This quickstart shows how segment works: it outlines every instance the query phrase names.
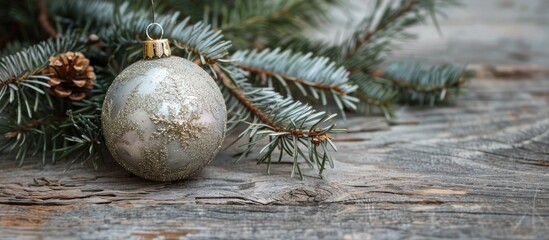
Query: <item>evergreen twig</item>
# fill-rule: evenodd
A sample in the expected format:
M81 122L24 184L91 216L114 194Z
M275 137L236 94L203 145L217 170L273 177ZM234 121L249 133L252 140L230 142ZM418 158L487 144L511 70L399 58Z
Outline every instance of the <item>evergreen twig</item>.
M74 34L68 34L66 37L53 40L48 40L32 46L23 51L1 58L0 59L0 106L1 104L0 113L4 113L6 110L10 112L14 111L18 123L21 123L23 114L26 113L29 118L32 118L34 113L41 107L46 105L51 106L51 101L47 101L48 97L42 88L50 86L46 81L50 78L40 73L45 68L49 58L58 53L70 50L77 50L81 47L76 47L78 36ZM6 107L11 104L16 106Z
M295 86L303 96L312 95L314 99L322 101L323 106L327 104L327 96L331 98L336 104L341 111L345 107L352 109L356 109L355 103L359 100L351 95L358 87L349 83L349 72L342 67L338 66L327 58L321 57L313 57L312 53L307 54L297 53L290 51L286 51L265 49L261 51L237 51L232 56L238 67L254 74L255 78L258 82L266 81L270 87L277 86L284 88L286 94L291 96L292 91L289 86Z
M248 143L242 146L246 148L237 161L248 154L261 140L268 137L269 141L260 151L258 163L266 163L269 173L272 162L271 156L276 149L280 152L278 161L282 161L282 153L285 152L294 158L292 172L292 177L296 173L303 179L298 156L301 156L312 169L316 165L320 176L325 168L326 159L333 168L333 160L329 148L337 150L328 134L341 131L335 128L335 124L323 126L329 120L335 117L335 114L329 115L323 112L315 112L311 107L292 100L291 98L285 98L268 88L256 88L249 85L244 77L246 73L234 67L221 67L214 63L213 68L222 83L224 92L229 92L228 103L237 109L230 109L229 129L233 129L240 122L251 119L246 129L239 134L238 140L249 134ZM308 153L304 153L302 148L306 148Z
M62 36L55 30L55 29L51 24L48 18L48 15L47 6L44 0L40 0L36 1L39 12L38 17L38 21L43 30L49 34L51 38L58 38Z
M376 1L373 11L349 38L341 44L333 46L304 39L301 33L304 27L314 26L326 19L328 9L340 0L296 1L277 0L223 1L166 0L158 5L155 20L164 27L165 37L172 41L173 53L199 64L217 79L228 108L228 130L235 131L237 126L245 126L236 139L248 138L238 161L260 145L257 162L266 164L269 173L273 163L286 160L284 153L291 157L292 175L304 176L301 167L304 163L318 170L321 177L328 164L333 167L332 151L337 148L330 138L331 134L340 131L328 122L337 115L315 110L310 106L290 98L297 93L326 104L331 100L340 110L357 108L368 112L373 107L379 109L389 118L393 116L394 102L428 101L432 104L446 100L448 93L457 93L464 83L462 65L440 65L426 68L418 64L399 63L384 66L384 58L391 49L395 40L409 37L405 30L436 14L440 6L451 4L455 0L412 0ZM35 34L29 35L25 29L0 40L0 46L4 46L10 41L10 52L3 48L0 70L0 150L14 151L21 164L27 155L42 152L43 163L50 152L53 160L72 157L71 164L78 160L89 161L96 167L100 164L104 148L99 115L105 93L114 77L126 66L136 60L141 52L139 44L145 39L145 29L150 22L149 3L137 1L111 1L101 0L79 1L62 0L47 2L39 0L34 9L18 9L18 16L7 15L0 9L0 16L15 19L6 21L30 28L40 36L62 37L29 47L26 43L36 42ZM96 86L88 98L78 103L50 97L43 90L49 77L41 73L49 57L70 50L76 51L84 48L84 44L79 44L79 36L69 32L77 32L94 37L95 41L87 41L86 50L97 72ZM279 48L285 42L294 42L298 49L284 51ZM20 20L30 18L34 21L32 25Z
M379 70L375 70L369 74L371 74L371 76L390 80L395 87L407 89L417 92L432 92L441 91L445 89L452 88L456 88L466 83L466 81L462 76L458 81L451 83L445 83L441 85L427 86L422 86L410 83L409 81L399 79L393 76L389 76L386 72Z
M345 50L339 59L348 69L351 73L351 81L360 86L357 94L363 104L378 106L386 115L392 111L386 101L388 96L395 95L390 101L399 100L404 103L421 102L428 98L431 105L446 100L446 92L458 90L465 82L463 76L465 72L461 66L453 66L449 65L431 68L430 71L421 71L419 66L411 67L405 64L394 64L388 67L381 67L383 52L389 52L394 39L411 37L404 31L409 27L423 22L430 15L436 23L436 6L454 5L455 1L421 0L408 0L383 2L378 0L375 4L373 13L365 19L364 23L357 30L349 40L342 45ZM367 87L369 81L377 82L378 87ZM423 77L419 80L418 72L430 77ZM369 109L369 107L362 105L359 109ZM392 90L398 90L398 94L394 95ZM434 97L440 93L440 98ZM378 11L382 14L377 16Z
M379 24L372 30L367 30L366 34L362 38L357 38L353 48L350 49L345 58L350 58L355 55L356 55L358 51L364 47L373 38L379 33L384 31L392 26L399 20L404 17L410 12L414 10L414 6L416 6L419 0L405 0L403 5L397 10L385 19L382 20L380 24ZM368 23L369 26L374 19L369 19ZM379 0L376 4L378 6L381 4Z

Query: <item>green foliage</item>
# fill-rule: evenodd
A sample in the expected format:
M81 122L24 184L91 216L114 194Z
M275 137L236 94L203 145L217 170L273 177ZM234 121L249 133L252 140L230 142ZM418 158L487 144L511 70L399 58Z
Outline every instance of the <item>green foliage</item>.
M266 81L269 87L278 86L283 92L290 96L292 92L298 92L304 96L312 95L313 99L318 100L325 106L328 102L328 97L334 101L341 111L345 107L351 109L357 109L355 104L359 100L351 95L357 88L357 86L349 84L349 73L345 68L337 66L330 59L323 57L314 57L312 53L305 54L299 53L293 53L289 50L283 52L279 49L271 50L267 49L262 51L255 50L249 51L237 51L232 56L239 67L254 73L255 78L257 82ZM292 91L291 87L295 87L298 91L294 90Z
M315 26L320 22L328 19L328 10L342 1L338 0L316 0L312 1L292 0L272 0L266 1L262 0L208 1L182 0L167 0L166 6L182 12L186 16L190 16L193 20L201 19L207 24L211 25L213 29L217 29L222 30L228 40L232 41L236 49L248 49L256 47L269 45L283 38L291 36L301 36L302 30Z
M45 66L50 57L60 52L65 52L69 50L77 50L78 37L75 35L70 34L66 37L54 40L50 40L34 45L12 55L6 56L0 59L0 107L1 105L0 114L7 114L14 113L17 123L21 123L25 113L29 118L33 118L33 113L47 105L51 108L53 108L51 101L45 94L43 87L49 87L47 81L49 77L40 73ZM15 103L15 108L7 106Z
M50 154L53 164L58 160L59 156L56 152L57 147L69 145L62 135L73 133L72 124L67 124L65 111L71 108L66 101L55 99L45 93L44 88L50 87L47 81L50 77L41 73L51 56L69 51L77 51L83 49L80 43L80 35L69 33L64 37L57 39L51 39L25 48L21 51L0 59L0 103L3 107L0 112L1 119L0 124L0 133L4 135L0 139L0 150L15 153L15 157L21 164L28 155L34 156L41 153L43 164Z
M225 74L231 78L232 83L223 85L222 90L227 99L227 105L232 107L228 110L228 130L232 130L243 121L247 121L247 127L238 136L237 141L242 138L248 138L248 143L242 146L245 150L236 161L248 155L257 144L264 143L265 138L269 139L267 144L259 151L258 164L264 163L268 165L267 170L270 174L271 163L280 163L284 152L293 158L291 177L297 172L303 178L298 158L302 158L311 168L317 167L320 177L326 168L326 163L333 167L333 158L329 149L338 150L327 134L342 131L334 128L335 124L326 123L337 115L315 111L311 106L297 102L289 97L284 97L270 88L253 87L248 81L246 72L234 67L223 68ZM275 152L279 152L276 160L271 159Z
M11 153L15 153L15 158L19 163L21 165L28 155L35 156L41 152L42 163L45 164L47 160L49 152L53 151L55 147L55 143L58 143L58 135L53 134L51 129L56 129L57 123L50 117L46 117L38 119L32 120L25 118L19 123L12 117L4 114L1 118L0 131L2 134L0 137L0 151L7 153L6 156L11 156ZM52 156L52 162L55 163L55 153Z
M390 65L383 70L385 76L380 79L389 85L391 85L399 91L400 97L406 101L411 101L423 104L428 104L432 106L436 103L445 101L449 96L449 94L458 95L460 85L465 81L463 75L465 71L465 66L448 64L440 65L435 65L428 68L424 67L417 62L405 61Z
M101 122L99 116L85 116L83 115L73 116L72 112L68 112L69 122L65 125L74 129L74 133L72 134L63 136L65 142L64 147L54 149L54 152L58 152L62 155L58 158L65 159L69 159L70 161L68 167L70 168L75 162L80 161L82 165L88 162L92 164L96 170L104 161L103 157L106 146L104 144L103 135L101 129Z
M92 26L97 25L100 28L83 28L92 33L97 34L100 38L103 45L115 49L109 49L106 51L120 52L118 51L130 52L127 57L135 61L141 53L141 42L147 38L145 32L147 27L151 22L150 12L145 9L134 10L131 6L130 2L124 2L119 5L111 2L101 1L91 1L87 2L77 1L62 1L62 3L55 13L65 19L70 19L72 14L83 9L91 14L84 18L79 18L74 22L66 25L73 27ZM201 53L200 56L205 59L210 59L217 60L228 54L228 50L231 46L230 42L223 39L223 35L218 31L213 31L210 26L200 22L193 24L190 23L190 18L181 19L181 14L178 12L172 12L169 14L161 14L157 13L155 17L156 22L162 25L164 30L164 37L176 42L175 45L189 52L196 51ZM157 28L151 28L151 36L160 36L161 31ZM92 14L98 12L102 14Z
M423 102L435 105L458 93L463 82L464 66L446 65L426 68L414 63L385 64L385 58L400 40L411 38L406 29L434 18L443 6L454 5L456 1L428 0L402 0L376 1L371 12L345 41L334 44L308 39L304 33L331 20L329 10L342 5L340 0L307 1L303 0L236 0L232 1L210 0L168 0L157 2L155 20L164 28L164 37L170 39L173 53L199 64L217 80L225 98L229 114L228 130L244 129L237 139L248 139L239 160L262 145L257 158L257 163L265 163L269 173L272 164L284 161L284 153L292 158L292 175L301 173L302 164L318 169L321 176L327 165L334 166L331 152L336 149L329 135L337 131L330 122L336 114L314 110L312 106L299 102L299 98L308 97L309 101L335 105L340 111L357 109L366 112L383 112L387 118L394 117L393 106L398 102L408 103ZM47 0L49 21L64 37L42 43L36 43L52 34L42 29L35 15L40 12L35 1L26 0L20 3L10 3L0 10L0 22L10 26L18 26L21 30L13 34L5 30L9 37L3 43L0 37L0 99L2 110L0 114L0 150L13 152L21 163L28 154L35 155L41 153L44 164L49 156L54 161L67 158L71 164L77 161L89 162L95 167L100 166L105 150L100 121L101 108L106 91L113 80L125 67L139 59L142 41L146 39L145 30L152 20L149 1L101 0L78 1L66 0ZM49 77L40 73L50 57L70 50L81 51L91 59L97 78L93 91L84 101L73 102L43 94ZM160 36L159 28L151 28L151 35Z
M2 4L0 8L0 49L4 48L9 45L19 41L14 41L12 40L27 39L33 39L37 41L45 40L45 36L41 35L42 31L35 21L35 17L38 13L36 0L20 0L18 1L2 1Z
M375 0L372 5L370 12L343 41L329 44L300 37L287 39L278 43L284 47L306 52L313 51L318 55L328 57L347 68L351 73L351 83L358 85L359 89L355 92L355 96L361 100L358 106L359 111L369 113L376 107L389 118L393 117L393 108L396 102L405 103L416 103L420 102L437 103L444 102L431 97L440 93L437 89L444 88L444 83L455 81L454 73L445 72L441 73L430 73L434 78L424 78L421 84L425 86L436 86L432 92L424 91L417 93L414 89L426 89L422 86L416 86L417 82L415 76L405 74L410 72L407 65L399 64L390 66L391 71L401 72L401 81L407 83L406 89L402 90L400 85L385 76L371 75L386 68L386 58L391 51L398 47L398 42L416 37L406 31L410 28L425 23L430 19L437 25L437 16L444 16L440 10L449 7L459 5L459 1L449 0ZM459 89L463 82L460 82L446 89ZM459 69L463 70L462 66L452 66L456 74L460 74Z
M386 84L381 83L380 79L367 74L361 73L351 75L351 79L357 79L358 77L357 85L359 88L357 92L356 91L356 96L360 99L360 103L358 105L358 110L368 114L372 113L376 110L381 111L388 120L394 117L394 111L393 107L394 103L398 98L398 91L394 89Z
M410 27L425 23L430 17L436 25L436 18L442 8L456 5L456 1L450 0L446 1L436 0L405 0L385 1L377 0L370 15L366 17L351 36L338 47L341 53L338 57L343 64L358 74L362 72L370 74L376 71L384 61L385 56L393 49L397 41L415 37L406 31ZM423 89L427 86L436 86L455 81L456 74L463 75L463 69L459 67L453 67L451 72L433 72L428 74L434 77L422 77L420 81L409 64L395 64L388 68L391 72L389 76L398 73L399 80L406 82L407 90L399 91L399 98L400 102L408 103L417 101L421 102L428 98L430 103L441 102L432 96L438 94L437 88L430 93L426 90L419 93L413 90ZM378 80L383 76L373 76L369 77L352 77L354 83L361 85L359 95L380 102L390 97L393 93L385 87L372 88L366 87L360 82ZM385 85L393 89L403 87L390 79L386 79ZM377 105L383 112L388 113L387 106ZM367 101L363 101L363 104L372 105ZM370 109L367 105L360 107ZM458 69L462 70L460 74ZM426 74L429 72L421 72ZM421 86L413 86L418 84Z

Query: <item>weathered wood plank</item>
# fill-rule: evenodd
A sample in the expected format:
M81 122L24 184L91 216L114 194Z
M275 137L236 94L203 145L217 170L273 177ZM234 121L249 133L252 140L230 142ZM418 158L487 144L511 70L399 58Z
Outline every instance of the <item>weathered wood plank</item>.
M491 207L477 204L429 205L417 205L413 207L397 204L366 203L349 205L331 204L308 206L220 206L166 205L154 206L141 204L120 206L107 205L68 207L49 207L36 210L30 209L24 225L19 225L19 230L15 231L11 229L3 231L3 235L37 237L37 232L30 229L42 226L44 230L40 236L55 239L74 236L93 238L117 238L122 239L142 237L170 236L197 239L223 239L227 237L247 239L270 239L274 238L285 239L324 238L329 239L412 238L480 238L484 237L501 238L546 238L542 231L539 216L526 207L522 213L517 213L505 206ZM4 212L11 214L19 214L20 210L11 208ZM104 218L89 218L90 215L108 216ZM66 229L71 228L71 234Z
M377 132L360 127L366 122L379 123L379 118L355 116L349 123L358 131L335 136L340 151L336 155L336 169L327 171L324 179L315 178L315 171L307 171L305 181L289 179L290 165L276 165L271 175L266 175L264 166L254 164L254 159L247 159L235 165L230 160L231 149L220 156L200 174L186 181L167 183L150 182L133 176L111 162L106 169L94 171L86 167L77 167L64 174L62 165L42 167L38 164L27 163L20 169L13 160L0 163L0 220L0 238L24 237L29 238L152 238L156 236L199 238L380 238L429 237L452 238L468 237L517 238L546 238L549 233L549 94L548 80L544 79L519 81L479 80L473 82L470 93L454 106L431 109L403 108L399 113L401 124L383 126Z

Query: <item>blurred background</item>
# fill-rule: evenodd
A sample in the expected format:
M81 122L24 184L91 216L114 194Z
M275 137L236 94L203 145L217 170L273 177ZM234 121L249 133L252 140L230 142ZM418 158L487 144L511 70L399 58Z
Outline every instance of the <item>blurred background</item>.
M462 0L462 7L443 9L448 18L439 18L441 34L438 33L433 23L413 28L411 32L418 34L418 39L407 42L401 45L399 49L392 54L396 57L412 57L433 62L447 61L462 63L469 63L473 69L477 65L511 65L532 68L549 68L549 0ZM355 23L365 15L374 1L368 0L351 0L347 2L352 6L348 12L334 12L343 23L348 25ZM313 33L336 42L346 32L336 31L326 31ZM333 23L338 26L341 23Z

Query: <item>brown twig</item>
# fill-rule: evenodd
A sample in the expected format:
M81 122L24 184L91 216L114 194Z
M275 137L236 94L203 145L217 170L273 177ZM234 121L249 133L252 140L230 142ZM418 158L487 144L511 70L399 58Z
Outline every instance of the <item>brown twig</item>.
M386 79L390 81L396 86L402 88L410 89L415 91L418 92L426 92L441 91L445 89L456 87L460 86L466 82L464 78L460 78L458 81L451 84L445 85L441 85L426 87L421 87L391 76L389 76L384 72L380 70L375 70L369 73L372 77L377 77Z
M181 48L185 48L194 53L203 56L206 61L210 65L217 75L219 80L227 87L230 93L254 115L267 125L268 125L274 130L278 132L288 132L288 135L299 137L310 136L315 142L323 142L328 140L329 138L328 134L320 130L306 131L287 129L275 123L273 119L272 119L260 109L255 106L251 101L245 94L244 90L237 86L221 69L215 59L208 58L203 55L196 49L179 42L174 42L175 45ZM200 66L204 65L200 59L195 59L194 63Z
M357 43L354 48L350 50L347 54L346 58L349 58L356 54L356 53L370 41L373 36L379 32L390 26L397 20L404 16L409 12L413 10L414 6L418 3L417 0L409 0L406 6L399 12L393 16L388 20L384 23L380 25L372 31L368 31L366 35L361 39L358 40Z
M48 16L47 10L47 6L44 0L38 0L37 3L39 12L38 17L38 21L43 30L47 33L53 38L57 38L61 37L61 34L57 32L50 22Z
M347 70L351 73L365 72L374 77L378 77L386 79L391 81L396 87L411 89L418 92L425 92L440 91L448 88L457 87L465 83L465 79L461 78L456 82L449 85L443 85L428 87L423 88L397 78L391 76L387 76L382 70L375 70L371 71L367 69L361 68L350 68ZM409 0L404 8L384 23L380 25L372 31L367 32L367 33L363 38L358 40L356 46L347 54L346 59L351 57L358 52L358 50L365 46L378 32L382 31L393 24L397 20L404 16L415 8L413 7L419 2L416 0ZM380 102L374 101L375 106ZM368 103L370 101L367 99Z
M3 88L9 85L9 84L16 83L17 81L17 79L15 78L11 78L13 79L10 79L3 81L0 82L0 88Z
M397 20L404 16L409 12L413 10L414 6L417 4L417 0L409 0L404 8L399 12L373 30L367 32L365 36L357 41L354 48L349 51L345 57L345 59L349 59L353 56L371 40L376 34L390 26ZM389 107L393 104L391 100L385 101L381 101L370 97L364 94L358 93L358 96L361 100L373 105L380 106ZM365 71L369 72L362 68L349 68L348 71L352 74Z
M263 122L272 127L275 131L284 132L287 130L278 125L270 118L264 113L254 105L251 102L244 94L244 91L235 85L225 73L221 70L217 64L213 64L212 66L218 77L222 82L229 90L230 93L251 112L256 116Z
M186 49L197 55L199 55L203 57L208 64L212 64L212 65L217 63L217 61L213 59L209 58L201 53L199 50L189 46L183 43L177 41L173 41L174 45L178 47L179 48ZM200 59L197 60L200 61ZM202 64L197 64L200 65Z
M42 71L42 69L40 69L33 72L26 72L21 75L22 76L12 78L0 82L0 88L3 88L9 85L14 83L19 84L30 76L35 74L38 72Z
M49 116L39 119L32 119L31 122L22 127L13 130L8 132L6 132L3 134L6 139L9 139L17 137L20 133L22 133L32 128L38 127L47 123L57 121L64 120L64 118L63 117L55 116L51 115L53 116Z
M393 102L392 100L387 100L383 101L378 99L375 99L362 93L358 92L357 93L357 97L363 101L364 101L369 104L373 105L386 107L388 108L392 106Z
M299 137L304 137L305 135L317 141L324 141L329 138L327 134L320 130L306 131L287 129L275 123L273 119L272 119L260 109L255 106L248 97L246 97L244 90L235 85L233 81L220 69L218 65L214 63L215 64L211 64L219 79L228 89L230 93L254 115L258 118L264 123L270 126L274 131L279 132L288 132L288 135Z
M332 86L324 84L310 82L303 79L291 77L286 75L253 67L248 65L241 64L237 64L237 68L238 67L247 71L258 74L263 76L280 77L284 80L288 82L292 82L297 83L304 85L321 90L326 91L331 91L337 93L338 95L345 96L348 94L338 86Z

